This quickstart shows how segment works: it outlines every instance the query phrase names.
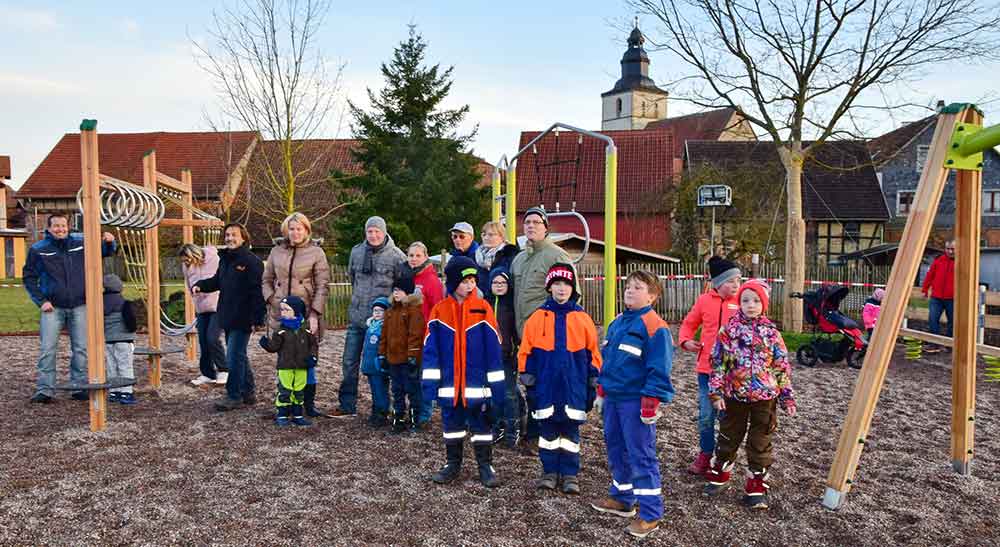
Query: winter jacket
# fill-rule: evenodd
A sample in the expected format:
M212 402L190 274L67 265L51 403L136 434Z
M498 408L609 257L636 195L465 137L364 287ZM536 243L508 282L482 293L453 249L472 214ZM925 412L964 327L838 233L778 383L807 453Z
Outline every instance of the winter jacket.
M217 315L220 328L227 331L232 330L251 331L254 326L263 326L265 321L266 307L262 292L263 262L250 251L246 244L236 249L224 249L219 252L220 264L214 276L197 282L196 286L203 292L219 292Z
M32 301L39 307L46 301L58 308L73 308L85 304L85 274L84 239L82 234L75 233L59 240L46 231L45 238L37 242L30 247L23 270L23 283ZM101 252L103 257L112 256L117 250L117 242L102 242Z
M282 327L266 341L263 348L270 353L278 353L277 370L294 369L306 369L315 367L311 357L318 357L318 342L316 336L304 326L294 330Z
M268 306L269 314L268 324L270 329L274 330L278 328L280 323L280 300L290 294L300 297L305 303L308 310L319 319L316 335L319 340L323 337L323 317L327 300L330 270L326 255L322 248L314 242L309 241L300 246L293 246L285 239L281 237L271 251L265 265L262 283L263 296Z
M517 333L514 311L514 288L513 283L511 279L508 283L508 292L502 296L491 295L489 300L497 320L502 341L502 357L505 361L512 358L520 339ZM507 272L506 268L502 266L493 269L489 276L489 284L497 276Z
M484 265L479 262L478 258L474 258L481 270L477 283L483 294L483 297L489 302L493 302L490 283L492 279L492 271L497 268L501 267L509 271L513 260L520 251L518 245L505 243L501 249L494 255L492 264ZM481 245L479 249L484 249Z
M711 366L710 359L719 329L726 324L739 309L738 299L735 295L726 300L713 288L699 297L683 320L679 330L679 345L683 346L686 341L693 340L697 329L701 328L700 341L703 347L698 351L696 373L711 374Z
M134 342L137 325L133 306L131 302L124 299L120 292L105 290L103 297L104 319L104 329L105 343L110 344L122 342Z
M422 362L422 387L425 402L436 398L442 407L471 407L491 400L495 408L501 408L505 397L504 371L500 355L501 347L497 324L492 310L486 301L472 293L461 304L452 296L445 298L432 310L424 342Z
M865 329L874 329L880 314L881 302L872 298L868 298L863 306L862 315L863 322Z
M664 403L671 401L675 392L670 377L672 369L673 349L672 338L667 324L648 306L637 310L626 310L611 323L602 351L604 363L598 382L608 400L618 402L639 399L644 396L655 398Z
M553 264L561 262L570 263L568 253L547 238L537 242L528 241L525 248L512 260L511 271L517 290L514 295L515 301L515 315L517 323L517 331L523 336L524 325L532 314L549 296L545 286L545 279L549 269ZM579 285L576 290L579 294Z
M575 301L560 304L550 297L528 319L518 354L518 371L534 376L534 408L530 409L535 420L544 419L586 421L586 413L590 410L595 396L596 378L600 372L602 361L597 345L597 335L593 320Z
M204 260L203 264L181 265L187 288L189 292L198 281L212 277L218 269L219 261L218 250L213 246L202 247L204 254ZM197 314L217 312L219 294L214 292L212 293L193 293L192 298Z
M437 274L436 270L432 264L428 264L417 273L414 274L414 281L416 289L422 296L422 316L426 319L430 317L430 313L434 306L444 298L444 286Z
M772 322L764 316L751 319L739 311L719 333L712 355L712 371L709 381L709 396L714 400L724 397L750 403L778 398L783 406L794 405L791 381L791 367L787 357L787 350L780 333Z
M932 263L925 277L922 287L923 294L930 297L945 300L952 300L954 296L955 260L945 254L936 258Z
M361 365L361 373L369 375L382 373L379 367L378 360L378 353L384 320L375 320L373 317L368 319L368 327L365 334L365 339L363 347Z
M422 302L422 297L418 292L407 296L403 303L393 301L391 308L385 312L378 352L379 356L384 356L390 365L399 365L407 363L409 358L415 358L419 364L421 360L423 338L425 331L425 322L421 312Z
M372 301L377 297L390 295L393 281L400 273L405 264L405 254L396 245L387 233L384 245L372 253L372 271L365 271L365 259L367 242L363 242L353 247L349 257L348 274L352 284L352 296L348 315L351 326L359 328L366 328L366 320L370 315Z
M473 240L467 250L463 252L453 247L449 252L450 256L454 257L459 256L464 256L471 259L474 263L476 260L476 252L479 247L479 243Z

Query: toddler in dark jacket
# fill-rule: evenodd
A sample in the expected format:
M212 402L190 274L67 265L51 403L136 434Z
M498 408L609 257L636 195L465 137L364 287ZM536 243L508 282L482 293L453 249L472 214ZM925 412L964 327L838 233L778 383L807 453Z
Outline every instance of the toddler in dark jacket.
M316 336L303 325L307 310L304 301L296 296L287 296L280 301L280 328L273 337L262 336L259 341L261 347L269 352L278 354L277 364L278 380L276 402L276 426L286 426L290 424L302 426L311 425L311 421L305 418L303 412L304 392L308 375L308 369L315 367L318 361L318 344Z
M103 297L105 344L106 379L110 382L118 382L119 386L123 383L134 382L134 342L137 323L132 303L122 296L123 282L116 274L106 274L103 278L104 293ZM131 384L119 387L114 387L109 390L108 399L127 405L135 404L136 401Z

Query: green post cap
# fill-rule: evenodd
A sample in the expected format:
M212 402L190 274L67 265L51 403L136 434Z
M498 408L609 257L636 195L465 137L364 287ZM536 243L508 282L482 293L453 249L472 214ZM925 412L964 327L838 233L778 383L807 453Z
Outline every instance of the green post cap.
M143 155L143 157L146 157L155 152L155 149L148 149Z
M960 113L963 109L970 108L976 110L980 115L984 115L983 111L976 106L975 104L971 103L952 103L941 109L941 114L956 114Z
M96 130L97 123L97 119L82 119L80 126L80 131L92 131Z

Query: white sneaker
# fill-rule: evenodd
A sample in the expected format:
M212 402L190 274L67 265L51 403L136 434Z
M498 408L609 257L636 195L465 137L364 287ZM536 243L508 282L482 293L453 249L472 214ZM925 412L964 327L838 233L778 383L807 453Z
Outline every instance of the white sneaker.
M198 386L214 382L214 380L203 375L201 375L195 379L191 380L191 384Z
M217 378L213 381L217 384L219 384L223 385L227 383L228 376L228 372L217 372Z

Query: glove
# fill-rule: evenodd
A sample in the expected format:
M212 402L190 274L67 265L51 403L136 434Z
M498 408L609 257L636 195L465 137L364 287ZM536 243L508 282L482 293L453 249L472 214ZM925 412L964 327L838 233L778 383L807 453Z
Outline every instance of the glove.
M258 342L261 348L265 349L265 350L269 351L269 339L266 335L260 337Z
M318 361L318 360L317 356L311 355L305 359L306 367L309 368L313 368L317 365Z
M657 398L644 396L641 399L641 421L645 424L650 425L654 424L661 415L659 408L660 402Z
M592 405L593 409L597 412L599 417L603 417L603 409L605 401L605 394L603 388L598 384L596 388L596 397Z
M383 373L383 374L388 372L388 367L386 358L383 356L378 356L377 361L379 371Z
M535 386L536 379L534 375L526 373L519 374L519 379L520 383L526 387L530 388Z
M408 365L413 366L413 367L417 366L417 361L415 357L409 357L407 360Z

